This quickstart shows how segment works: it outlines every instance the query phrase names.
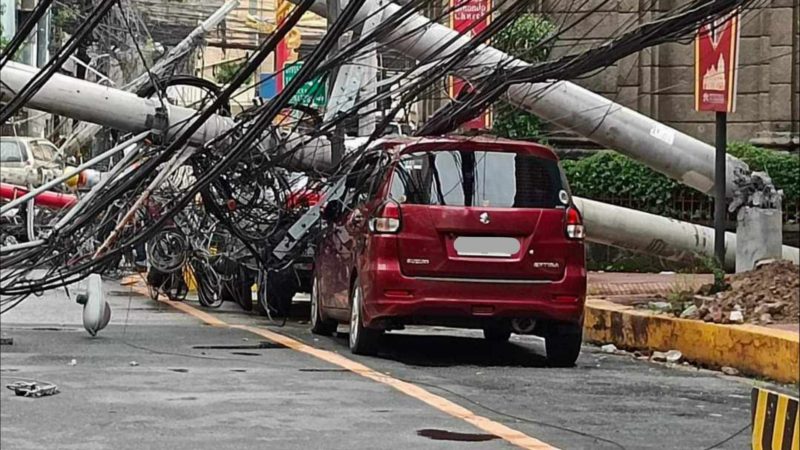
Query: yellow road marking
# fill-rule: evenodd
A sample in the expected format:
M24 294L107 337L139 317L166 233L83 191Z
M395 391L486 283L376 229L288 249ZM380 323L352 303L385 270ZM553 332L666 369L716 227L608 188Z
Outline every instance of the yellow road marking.
M778 395L776 410L776 414L774 420L773 434L772 438L773 448L779 448L783 440L783 437L785 426L788 401L788 397L782 395Z
M518 447L529 450L557 450L557 448L498 422L479 415L443 397L434 394L414 384L394 378L376 371L362 364L347 358L337 353L310 346L287 336L265 329L251 326L230 324L185 303L167 300L159 296L159 301L190 315L212 326L225 327L247 331L258 335L296 351L307 354L372 380L391 387L406 395L421 401L441 411L471 424L479 429L496 436ZM140 286L134 286L137 291L144 293Z
M761 391L763 392L759 392L753 426L752 441L752 450L758 450L762 449L762 438L767 402L768 393Z

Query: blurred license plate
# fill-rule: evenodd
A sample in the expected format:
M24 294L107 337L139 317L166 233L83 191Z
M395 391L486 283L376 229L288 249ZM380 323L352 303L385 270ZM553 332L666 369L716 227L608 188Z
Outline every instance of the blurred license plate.
M509 257L519 252L520 248L520 243L518 239L507 237L471 237L463 236L455 239L454 244L456 252L459 256L494 257Z

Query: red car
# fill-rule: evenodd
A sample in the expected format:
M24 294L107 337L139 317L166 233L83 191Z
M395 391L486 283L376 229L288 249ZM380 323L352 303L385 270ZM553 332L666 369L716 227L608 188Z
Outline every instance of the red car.
M381 142L376 150L365 153L349 172L343 199L327 201L321 214L326 223L317 251L311 297L312 333L331 334L339 322L350 323L349 347L354 354L375 354L381 332L411 325L434 325L483 329L486 340L507 342L512 332L544 336L548 363L554 366L573 366L580 352L586 284L584 233L581 215L572 202L567 183L555 154L548 148L534 143L484 138L399 139Z

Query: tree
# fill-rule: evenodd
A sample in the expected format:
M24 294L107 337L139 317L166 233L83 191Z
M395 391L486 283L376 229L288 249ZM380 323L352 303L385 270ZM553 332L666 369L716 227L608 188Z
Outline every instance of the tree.
M528 13L520 16L510 25L501 31L492 41L493 46L517 58L530 63L534 63L546 60L550 52L550 46L542 44L556 29L555 25L542 16ZM523 139L541 139L541 122L539 118L501 100L493 104L494 118L492 130L495 134L505 137Z

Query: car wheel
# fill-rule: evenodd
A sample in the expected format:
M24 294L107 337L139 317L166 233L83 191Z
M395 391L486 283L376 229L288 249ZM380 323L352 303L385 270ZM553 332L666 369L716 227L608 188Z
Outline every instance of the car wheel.
M483 328L483 333L484 337L487 341L494 342L507 342L511 335L511 330L507 327L494 325L492 326L487 326Z
M363 292L357 278L351 291L351 306L350 323L349 346L352 353L362 355L376 355L378 340L381 334L379 330L366 328L363 324Z
M545 337L545 344L548 365L552 367L573 367L580 353L582 341L582 327L578 324L552 323L549 328Z
M294 288L286 278L276 274L267 276L266 287L266 302L270 312L282 317L288 317L290 313L295 293Z
M310 298L311 306L311 316L310 320L311 324L311 333L319 335L328 336L335 332L338 325L336 321L328 320L323 318L321 308L318 289L318 281L315 275L312 281Z

